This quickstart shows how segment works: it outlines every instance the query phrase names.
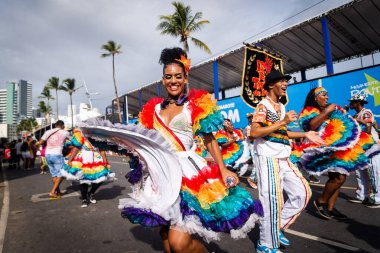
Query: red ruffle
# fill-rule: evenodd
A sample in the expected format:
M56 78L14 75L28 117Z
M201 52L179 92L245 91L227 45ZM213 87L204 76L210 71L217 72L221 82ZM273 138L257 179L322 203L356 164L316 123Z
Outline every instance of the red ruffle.
M218 165L214 163L212 163L207 166L201 169L201 170L199 174L194 176L190 179L185 177L182 177L182 187L187 187L193 191L198 192L199 192L200 186L206 183L208 178L209 179L217 179L222 180L222 179Z
M200 90L190 89L188 96L189 106L189 107L191 111L192 124L194 124L195 119L197 118L199 114L203 113L206 110L204 109L198 105L197 101L199 100L196 100L200 98L203 96L208 94L208 92L204 90Z
M164 99L159 97L155 98L153 98L148 101L143 107L142 111L139 114L139 122L147 128L152 129L153 129L153 121L154 109L157 104L161 103Z

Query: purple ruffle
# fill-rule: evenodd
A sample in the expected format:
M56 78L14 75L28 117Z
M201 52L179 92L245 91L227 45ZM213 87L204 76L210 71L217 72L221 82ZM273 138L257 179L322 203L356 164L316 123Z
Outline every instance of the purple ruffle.
M170 225L170 222L166 220L162 217L151 211L146 209L141 209L130 207L126 208L123 208L121 212L121 216L128 219L131 223L136 224L140 224L146 227L151 227L166 226Z
M142 177L142 170L143 166L142 165L139 161L138 157L130 155L131 157L129 163L131 170L131 171L126 174L126 178L131 184L135 184L140 181L140 180Z
M248 208L240 211L239 215L235 218L222 222L219 220L208 222L201 220L202 225L208 229L217 232L229 232L232 230L236 230L244 226L244 225L248 220L252 214L256 214L259 216L263 216L264 212L260 201L254 201ZM183 217L193 215L198 216L197 213L184 203L181 202L181 212Z

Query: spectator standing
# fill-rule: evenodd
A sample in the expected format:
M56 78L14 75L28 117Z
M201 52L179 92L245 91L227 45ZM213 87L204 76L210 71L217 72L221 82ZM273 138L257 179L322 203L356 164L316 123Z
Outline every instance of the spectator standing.
M15 146L16 150L16 155L15 160L17 165L17 169L18 169L22 168L20 166L20 160L23 160L21 152L21 147L23 143L21 139L18 139L18 140Z
M24 166L24 170L30 170L33 168L31 167L33 156L31 147L31 143L32 139L31 136L28 136L26 140L22 143L21 148L21 152L24 163L23 166Z

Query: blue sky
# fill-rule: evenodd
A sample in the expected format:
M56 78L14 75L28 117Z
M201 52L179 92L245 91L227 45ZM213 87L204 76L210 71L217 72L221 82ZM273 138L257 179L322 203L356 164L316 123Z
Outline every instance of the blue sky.
M37 97L50 77L57 76L62 80L66 78L75 78L78 86L86 82L90 92L99 92L93 99L93 104L103 112L114 96L112 73L111 58L99 58L102 53L101 46L109 40L113 40L122 45L123 54L116 56L116 76L120 95L161 78L162 67L157 63L161 50L166 47L180 46L178 39L161 35L156 29L160 16L173 13L172 1L157 0L3 0L0 3L0 88L4 87L7 81L23 79L33 84L33 105L37 105L38 101ZM209 55L190 44L190 56L194 64L204 61L241 46L243 42L251 42L306 20L350 1L346 0L286 0L282 1L268 0L264 1L232 0L205 0L182 1L191 7L194 13L199 11L203 12L203 17L211 22L193 36L207 43L214 54ZM69 100L68 94L59 93L60 111L66 111ZM87 102L84 89L79 89L74 95L74 103ZM255 37L255 35L315 4L315 6Z

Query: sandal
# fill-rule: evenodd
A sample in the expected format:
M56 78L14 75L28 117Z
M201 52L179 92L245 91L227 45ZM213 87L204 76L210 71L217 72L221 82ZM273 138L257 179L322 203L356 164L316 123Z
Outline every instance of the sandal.
M50 194L49 192L49 199L52 200L56 200L60 198L60 196L58 195Z
M248 178L247 180L249 185L254 189L257 189L258 188L256 182L255 184L251 178Z

